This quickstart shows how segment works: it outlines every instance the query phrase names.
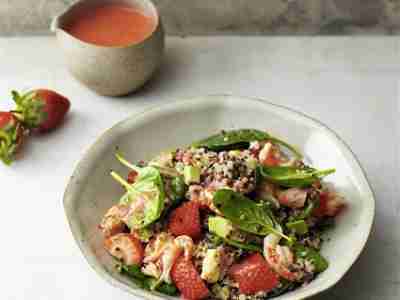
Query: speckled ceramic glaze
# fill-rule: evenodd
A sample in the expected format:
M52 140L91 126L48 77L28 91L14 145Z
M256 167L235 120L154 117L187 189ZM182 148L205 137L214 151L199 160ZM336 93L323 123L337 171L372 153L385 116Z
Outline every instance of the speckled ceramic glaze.
M155 7L149 0L81 0L73 5L61 15L53 19L52 30L56 32L56 36L59 43L65 54L67 66L73 76L89 88L102 95L115 96L127 94L134 91L140 87L148 80L161 64L164 47L164 36L162 24ZM109 47L99 46L81 41L63 30L63 26L69 19L74 17L78 10L91 6L109 2L124 3L130 4L147 15L153 17L156 23L156 28L150 36L143 41L139 43L121 47Z
M375 209L373 193L362 169L356 158L347 145L331 130L321 123L303 114L281 106L258 100L228 96L207 96L177 102L152 109L124 120L105 132L87 152L77 166L65 192L64 203L67 216L73 235L87 260L96 272L112 284L138 296L148 299L170 298L138 289L130 280L117 273L111 258L103 248L103 238L97 227L106 210L114 204L123 192L121 188L109 175L111 168L125 175L127 170L118 163L114 157L116 146L130 161L147 160L162 150L189 144L194 140L207 136L221 129L244 128L268 129L273 134L284 138L301 149L307 160L320 169L331 167L335 167L338 171L327 178L345 195L349 208L337 219L337 225L329 234L329 238L323 245L322 253L330 263L330 267L307 286L275 298L281 300L299 300L312 296L333 286L346 272L358 257L366 242L371 229Z

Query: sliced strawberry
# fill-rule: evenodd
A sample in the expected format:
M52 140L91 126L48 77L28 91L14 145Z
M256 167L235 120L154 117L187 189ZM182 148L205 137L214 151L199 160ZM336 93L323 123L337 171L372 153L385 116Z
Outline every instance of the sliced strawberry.
M27 128L32 129L36 129L40 132L45 132L53 129L60 125L64 118L70 107L70 103L68 99L61 95L51 90L45 89L37 89L22 95L18 94L16 91L12 91L13 99L17 105L15 112L16 115Z
M262 291L269 291L278 285L279 281L277 276L271 270L269 266L263 257L258 253L250 255L241 262L237 264L232 265L228 272L232 279L239 284L239 289L241 293L250 295Z
M205 283L201 278L191 260L186 259L185 256L180 256L177 260L173 266L171 272L171 276L172 280L175 284L181 293L183 298L191 300L204 299L209 295L209 291Z
M22 125L14 115L10 112L0 112L0 159L7 165L11 164L14 159L15 161L15 156L18 152L20 148L24 138L24 129Z
M179 207L174 210L171 214L168 227L171 233L177 236L183 235L187 235L194 239L200 238L201 232L200 217L199 208L199 203L192 201L185 203Z
M123 261L127 265L141 265L143 258L144 254L144 250L141 242L131 234L123 233L119 233L108 238L104 241L104 245L107 251L113 256Z
M139 174L135 171L133 170L128 173L127 182L131 184L133 184L135 182L136 178L138 175Z
M319 206L313 211L313 215L317 217L321 217L328 216L333 217L337 215L345 208L345 204L341 196L340 196L334 192L328 191L324 192L320 192L319 202Z

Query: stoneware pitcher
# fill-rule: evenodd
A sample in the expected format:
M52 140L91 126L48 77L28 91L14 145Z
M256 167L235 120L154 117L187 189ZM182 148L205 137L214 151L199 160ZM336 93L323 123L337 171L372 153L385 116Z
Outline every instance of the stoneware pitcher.
M55 32L59 44L65 53L66 61L69 70L76 79L98 94L112 96L124 95L134 91L139 88L151 77L161 64L164 48L164 33L160 18L156 8L150 0L81 0L72 5L62 14L54 18L50 29ZM137 43L124 46L101 46L85 42L73 36L65 30L65 27L72 18L78 17L79 13L82 9L90 9L97 5L104 5L109 3L116 4L130 5L140 12L152 18L155 23L154 29L149 36L142 41Z

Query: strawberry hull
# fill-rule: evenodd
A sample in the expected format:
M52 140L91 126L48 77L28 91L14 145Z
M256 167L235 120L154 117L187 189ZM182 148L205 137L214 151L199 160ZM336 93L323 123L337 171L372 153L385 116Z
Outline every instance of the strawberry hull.
M10 112L0 112L0 158L4 163L9 165L14 161L16 156L20 150L24 137L24 129L22 125L16 117Z

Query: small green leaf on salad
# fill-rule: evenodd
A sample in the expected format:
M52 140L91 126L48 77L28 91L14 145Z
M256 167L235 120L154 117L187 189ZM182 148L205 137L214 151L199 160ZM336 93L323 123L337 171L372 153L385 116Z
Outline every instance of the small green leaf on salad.
M212 240L217 244L224 243L236 248L252 251L254 251L262 253L262 249L261 245L257 245L252 243L245 243L234 239L233 234L236 229L234 229L232 222L225 218L219 216L215 216L208 219L208 226L209 232L215 235Z
M242 195L229 189L220 189L214 194L213 203L220 212L238 228L244 231L263 236L270 233L274 233L288 240L291 239L283 233L280 224L278 223L269 207L263 202L258 203L249 199Z
M173 205L178 204L184 199L186 191L187 191L187 185L186 185L182 176L177 176L173 178L171 182L171 200L173 204Z
M305 187L310 185L326 176L335 172L335 169L317 170L313 168L301 168L286 166L278 166L270 167L258 165L259 175L268 180L274 183L284 187Z
M299 220L295 221L286 223L286 227L291 230L292 230L296 233L302 235L307 233L308 231L308 227L307 223L303 220Z
M311 216L311 215L315 208L316 208L320 205L319 204L317 200L311 200L313 201L308 201L308 203L304 209L299 215L294 218L296 220L302 220L306 219Z
M142 168L133 165L125 161L124 164L137 172L138 176L133 184L130 184L118 174L112 170L111 176L123 186L125 187L126 191L119 203L134 206L136 210L134 212L131 216L127 224L132 229L139 229L147 226L159 219L164 208L165 195L163 182L159 170L150 166Z
M213 151L233 150L240 149L248 148L251 142L256 141L264 141L268 140L272 142L280 145L286 148L292 152L298 159L302 159L302 154L293 146L279 139L268 134L267 132L255 129L237 129L239 130L222 131L222 132L196 142L191 145L196 148L203 147Z
M308 260L314 265L316 273L317 272L322 272L327 269L329 265L327 260L317 251L316 250L306 246L299 244L295 244L293 247L295 255L298 257L303 258Z

